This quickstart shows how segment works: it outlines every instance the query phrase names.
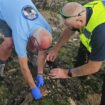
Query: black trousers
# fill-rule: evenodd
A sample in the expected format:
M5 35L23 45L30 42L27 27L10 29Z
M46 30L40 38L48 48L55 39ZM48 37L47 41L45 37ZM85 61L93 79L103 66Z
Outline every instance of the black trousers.
M103 81L102 92L101 101L100 105L105 105L105 75Z
M74 67L76 67L86 64L88 61L89 53L85 46L81 43L80 44L80 48L79 46L78 54L76 58L76 62L74 63Z
M89 55L89 53L86 48L81 44L83 43L80 43L80 47L78 51L78 55L77 55L75 64L73 65L76 67L80 66L86 63L87 63ZM105 74L103 80L102 93L100 105L105 105Z

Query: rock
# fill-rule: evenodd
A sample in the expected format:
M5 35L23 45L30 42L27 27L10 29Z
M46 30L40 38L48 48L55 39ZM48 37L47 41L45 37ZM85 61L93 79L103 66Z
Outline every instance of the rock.
M70 104L71 105L76 105L76 104L72 98L68 98L68 100Z
M91 105L99 105L101 100L101 95L99 94L91 94L87 96L87 101L86 99L87 103L89 103Z

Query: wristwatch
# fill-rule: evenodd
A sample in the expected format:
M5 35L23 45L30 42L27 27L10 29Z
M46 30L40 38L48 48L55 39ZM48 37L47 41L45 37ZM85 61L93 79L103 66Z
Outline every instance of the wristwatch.
M72 73L70 69L69 68L68 75L70 77L72 77Z

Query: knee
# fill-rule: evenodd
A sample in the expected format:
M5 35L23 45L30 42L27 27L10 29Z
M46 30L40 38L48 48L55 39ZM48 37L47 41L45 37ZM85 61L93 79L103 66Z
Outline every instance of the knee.
M7 49L12 49L13 47L13 43L12 38L7 38L9 39L4 39L4 42L2 43L5 47Z

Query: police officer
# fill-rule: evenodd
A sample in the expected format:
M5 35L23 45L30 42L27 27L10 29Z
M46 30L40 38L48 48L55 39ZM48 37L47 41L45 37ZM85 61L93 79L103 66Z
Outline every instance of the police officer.
M87 50L89 53L88 59L87 63L84 64L80 66L67 70L59 68L52 69L49 75L50 75L51 78L63 78L76 77L80 76L89 75L95 73L99 71L103 62L105 59L105 8L104 1L99 0L97 1L90 2L83 6L81 4L74 2L67 3L61 10L60 13L63 19L64 24L68 27L63 31L61 39L58 42L52 50L53 51L50 51L47 57L47 60L50 61L54 61L58 53L59 49L63 46L65 42L67 42L70 37L77 31L79 30L80 34L80 39L83 45ZM105 105L105 83L104 83L102 95L102 98L101 105ZM83 62L82 60L78 62Z

